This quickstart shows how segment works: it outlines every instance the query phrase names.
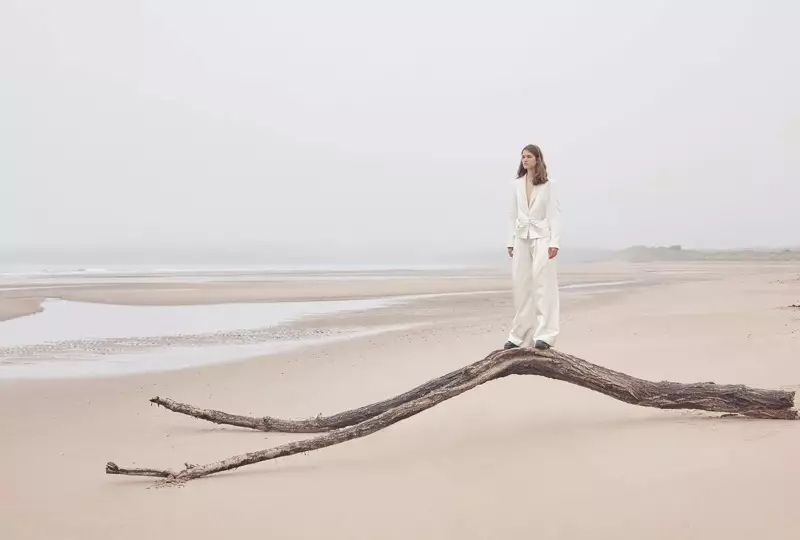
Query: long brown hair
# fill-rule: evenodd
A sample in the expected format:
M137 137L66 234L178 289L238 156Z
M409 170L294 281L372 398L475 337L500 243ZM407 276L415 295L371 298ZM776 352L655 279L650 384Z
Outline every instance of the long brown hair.
M541 149L537 145L529 144L523 148L522 152L529 151L536 159L536 163L534 168L533 185L538 185L548 183L547 168ZM520 162L517 173L517 178L521 178L527 174L527 170L523 167L521 159Z

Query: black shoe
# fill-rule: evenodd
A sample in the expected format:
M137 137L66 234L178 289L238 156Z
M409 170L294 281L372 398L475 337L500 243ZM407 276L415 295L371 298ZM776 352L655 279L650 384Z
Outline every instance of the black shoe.
M546 350L551 348L551 344L550 346L547 342L541 340L537 340L535 343L535 348L541 350Z
M518 348L518 345L515 344L509 341L508 341L504 344L503 349L507 349Z

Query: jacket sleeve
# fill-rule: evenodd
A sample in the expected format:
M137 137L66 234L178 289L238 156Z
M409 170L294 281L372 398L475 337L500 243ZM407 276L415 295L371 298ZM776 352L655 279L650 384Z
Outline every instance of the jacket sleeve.
M507 226L507 239L506 246L510 248L514 246L514 240L515 236L517 212L518 212L517 203L517 194L516 185L514 185L513 195L511 199L511 203Z
M547 211L547 218L550 223L550 230L551 228L549 247L556 248L560 248L561 232L561 217L560 200L557 193L558 189L554 190L551 182L550 184Z

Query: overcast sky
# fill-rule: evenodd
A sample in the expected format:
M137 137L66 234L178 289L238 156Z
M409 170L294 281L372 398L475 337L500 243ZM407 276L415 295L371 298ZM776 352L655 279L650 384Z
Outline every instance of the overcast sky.
M800 246L800 33L800 3L794 0L612 1L577 0L468 2L464 1L205 1L1 0L0 5L0 246L224 242L272 242L305 246L419 246L442 249L504 249L509 190L523 145L540 144L562 203L564 248L623 247L633 244L680 244L693 247Z

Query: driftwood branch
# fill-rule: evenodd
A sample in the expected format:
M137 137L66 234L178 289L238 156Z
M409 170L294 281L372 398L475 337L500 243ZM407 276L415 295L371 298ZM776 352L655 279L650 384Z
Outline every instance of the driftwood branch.
M482 360L429 382L393 398L332 416L299 421L234 415L218 411L201 409L165 398L155 398L151 401L177 412L213 422L267 431L280 431L300 433L327 432L322 435L260 451L244 454L206 465L188 465L181 472L153 469L124 469L111 462L106 465L107 474L117 474L161 477L170 482L181 482L276 458L319 449L369 435L489 381L512 375L537 375L578 385L630 404L663 409L694 409L767 419L798 419L798 413L794 408L794 391L751 388L743 385L718 385L711 382L688 384L669 382L653 382L633 377L554 350L542 351L521 348L504 351L495 351Z
M141 468L123 469L119 468L114 462L108 462L106 466L106 473L110 474L138 476L144 476L166 478L174 477L174 473L170 470L146 469Z
M520 348L525 357L518 362L515 374L538 375L579 385L634 405L666 409L698 409L716 412L724 412L759 418L794 418L794 393L777 390L760 390L741 385L717 385L713 383L686 384L666 382L651 382L595 365L575 357L555 351L542 352ZM151 398L151 402L175 412L216 423L272 432L301 433L324 432L356 424L441 388L462 384L494 365L497 354L510 354L505 352L492 354L480 361L427 382L407 392L386 400L329 416L298 420L281 419L268 416L260 417L242 416L209 409L203 409L162 397Z
M326 417L321 416L300 420L286 420L268 416L256 417L237 415L215 410L198 408L188 404L177 402L169 398L153 397L150 402L175 412L215 423L240 427L269 432L300 433L321 433L357 424L405 403L424 396L436 390L463 383L491 367L494 361L494 356L490 354L487 358L429 381L404 393L382 401Z

